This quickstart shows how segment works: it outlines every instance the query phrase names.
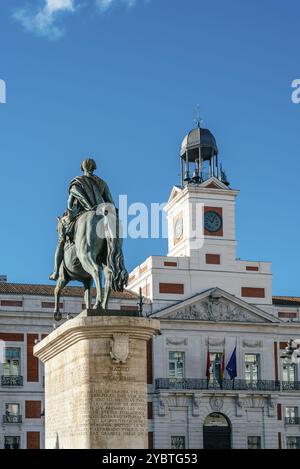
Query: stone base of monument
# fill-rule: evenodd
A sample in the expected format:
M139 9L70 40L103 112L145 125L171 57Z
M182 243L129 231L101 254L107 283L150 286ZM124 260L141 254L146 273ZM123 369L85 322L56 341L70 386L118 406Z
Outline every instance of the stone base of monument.
M146 343L151 337L159 332L159 321L146 318L102 315L98 316L90 315L86 310L77 317L66 322L35 346L34 353L45 365L45 448L80 449L130 449L147 448L147 382Z

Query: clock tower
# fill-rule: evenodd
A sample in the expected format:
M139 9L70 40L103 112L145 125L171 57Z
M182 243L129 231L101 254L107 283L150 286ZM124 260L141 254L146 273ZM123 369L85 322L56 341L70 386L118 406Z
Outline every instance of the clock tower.
M130 273L128 287L137 293L141 290L143 295L151 300L153 311L179 301L216 287L250 303L272 305L272 284L271 263L262 261L248 261L237 258L237 250L235 209L236 199L239 192L231 187L219 161L218 148L215 138L210 130L201 128L199 122L197 127L191 130L182 141L179 158L181 171L181 184L173 187L165 209L168 222L168 255L151 256Z
M167 213L168 223L168 256L186 256L191 257L199 264L206 265L209 263L231 266L236 260L235 205L235 201L238 191L231 189L223 169L219 167L218 156L218 150L215 138L208 129L203 129L199 126L187 134L180 147L181 186L174 186L167 205L165 209Z

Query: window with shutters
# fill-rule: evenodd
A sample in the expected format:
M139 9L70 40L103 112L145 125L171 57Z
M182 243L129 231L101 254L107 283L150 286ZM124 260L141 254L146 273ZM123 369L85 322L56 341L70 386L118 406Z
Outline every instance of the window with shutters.
M244 373L245 377L245 381L248 383L257 383L257 382L260 378L260 358L259 354L245 354L244 361L245 372Z
M20 449L20 436L4 436L4 449Z
M171 449L185 449L185 436L171 436Z
M299 420L298 419L298 408L293 406L288 406L286 407L285 408L285 423L288 424L292 425L294 424L298 424Z
M3 375L6 376L18 376L21 374L20 363L21 353L20 348L6 348L5 351L5 361L3 364Z
M6 403L5 406L5 413L3 417L3 422L6 423L21 423L22 421L22 417L20 414L20 404L16 403Z
M296 436L287 436L286 439L286 448L289 449L300 449L300 437Z
M261 437L259 436L248 436L248 449L261 449Z
M181 379L185 377L185 353L183 352L170 351L169 354L169 378L172 379Z
M296 368L294 364L292 364L288 358L283 358L282 361L282 379L284 382L293 383L297 380L296 372Z

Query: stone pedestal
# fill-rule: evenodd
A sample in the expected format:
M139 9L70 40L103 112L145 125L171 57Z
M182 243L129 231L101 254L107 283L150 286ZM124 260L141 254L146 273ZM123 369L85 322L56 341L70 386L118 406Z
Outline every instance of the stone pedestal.
M159 331L159 321L145 318L108 316L88 316L87 311L75 318L68 321L35 346L34 353L45 365L45 404L46 448L61 448L65 449L78 448L126 449L147 448L147 377L146 342Z

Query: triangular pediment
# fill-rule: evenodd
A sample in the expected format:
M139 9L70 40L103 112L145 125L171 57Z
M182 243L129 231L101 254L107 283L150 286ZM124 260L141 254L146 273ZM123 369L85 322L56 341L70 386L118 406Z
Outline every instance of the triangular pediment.
M211 177L204 182L199 186L203 188L220 189L225 190L230 190L228 186L215 177Z
M158 312L154 313L151 317L156 317L161 319L178 320L204 321L219 322L224 322L263 323L276 323L281 322L280 320L262 310L254 305L248 303L218 288L214 288L206 291L168 307Z
M168 200L168 204L170 202L177 197L178 194L182 193L182 188L178 187L179 186L174 186L172 189L171 193Z

